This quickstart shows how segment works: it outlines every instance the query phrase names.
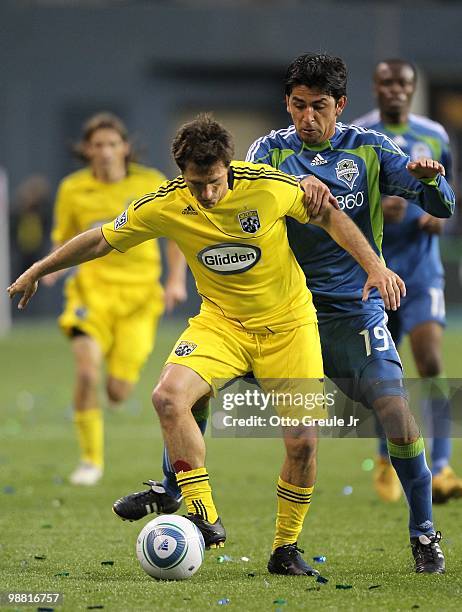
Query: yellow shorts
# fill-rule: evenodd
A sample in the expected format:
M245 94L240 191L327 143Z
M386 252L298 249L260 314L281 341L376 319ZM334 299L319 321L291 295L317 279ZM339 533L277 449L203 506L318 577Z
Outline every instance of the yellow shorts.
M223 318L217 317L209 313L202 313L189 320L189 326L181 335L165 363L174 363L189 367L202 377L212 388L214 392L224 383L252 371L263 388L277 387L281 390L288 390L288 381L293 380L295 386L300 382L314 381L314 385L320 393L323 389L323 364L317 323L306 324L286 332L264 334L247 332Z
M67 280L65 291L65 308L58 321L61 328L69 337L74 327L93 338L98 342L105 356L108 374L118 379L133 383L138 380L141 369L152 350L154 345L158 321L163 311L162 287L156 284L145 287L131 287L90 282L80 279L78 275Z

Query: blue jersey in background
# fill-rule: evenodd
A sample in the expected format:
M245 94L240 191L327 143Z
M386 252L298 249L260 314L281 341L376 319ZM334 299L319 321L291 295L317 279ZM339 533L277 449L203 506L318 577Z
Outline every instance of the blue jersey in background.
M383 252L387 265L401 276L405 282L410 293L429 287L442 289L444 284L444 272L440 256L438 235L426 232L418 227L418 220L425 212L409 198L404 220L398 223L386 223L384 229ZM375 110L354 121L355 124L384 133L414 161L421 157L429 157L442 163L446 171L446 177L450 182L452 166L447 133L439 123L411 113L408 122L402 125L386 125L381 121L379 111Z

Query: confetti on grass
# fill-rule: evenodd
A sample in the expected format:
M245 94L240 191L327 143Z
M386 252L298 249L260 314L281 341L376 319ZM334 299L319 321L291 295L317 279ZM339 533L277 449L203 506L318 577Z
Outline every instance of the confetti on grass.
M34 559L39 560L45 560L46 558L46 556L44 555L34 555Z
M221 555L217 558L217 562L220 563L229 562L233 560L232 557L231 557L227 555Z
M372 471L374 467L374 460L369 458L368 458L364 460L363 461L361 465L363 471Z
M370 590L376 589L381 587L381 585L379 584L375 585L372 585L367 588Z
M224 598L217 601L218 605L226 605L230 603L230 599L228 598Z
M112 560L103 560L105 561L101 561L101 565L109 566L113 566L114 565L114 561Z
M343 489L343 495L345 495L347 496L352 494L353 492L353 487L349 486L345 486Z
M285 605L287 602L288 601L282 598L278 598L273 601L273 604Z
M69 572L63 571L65 572L60 572L55 574L54 576L57 577L69 576Z
M8 485L3 487L3 492L6 494L15 494L16 492L15 488L12 486Z
M318 563L325 563L327 559L326 556L315 556L314 558L313 556L313 561L317 562Z
M328 581L328 579L320 575L318 575L316 579L316 583L317 582L321 584L326 584Z
M338 584L336 584L335 587L336 589L341 590L347 590L352 588L352 585Z

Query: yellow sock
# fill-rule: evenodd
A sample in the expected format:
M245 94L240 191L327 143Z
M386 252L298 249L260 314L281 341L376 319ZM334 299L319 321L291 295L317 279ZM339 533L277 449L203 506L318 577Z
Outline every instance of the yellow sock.
M299 536L303 526L304 519L308 511L314 487L299 487L286 482L279 477L278 481L277 492L278 504L276 522L276 531L273 546L273 550L280 546L297 542Z
M176 474L176 479L187 507L188 513L200 515L202 518L211 523L215 523L218 517L218 514L213 501L211 488L209 482L209 476L204 466L196 469Z
M74 421L76 426L81 455L81 460L102 467L103 465L104 427L102 410L98 408L80 411L76 411L74 415Z

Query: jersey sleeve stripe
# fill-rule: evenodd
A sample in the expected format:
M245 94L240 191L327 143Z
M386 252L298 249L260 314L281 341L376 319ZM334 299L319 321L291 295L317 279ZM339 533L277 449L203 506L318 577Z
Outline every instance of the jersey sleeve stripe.
M161 188L156 192L152 194L149 194L136 202L134 205L134 209L136 210L145 204L151 202L156 199L164 197L178 189L185 189L187 184L177 184L165 188Z

